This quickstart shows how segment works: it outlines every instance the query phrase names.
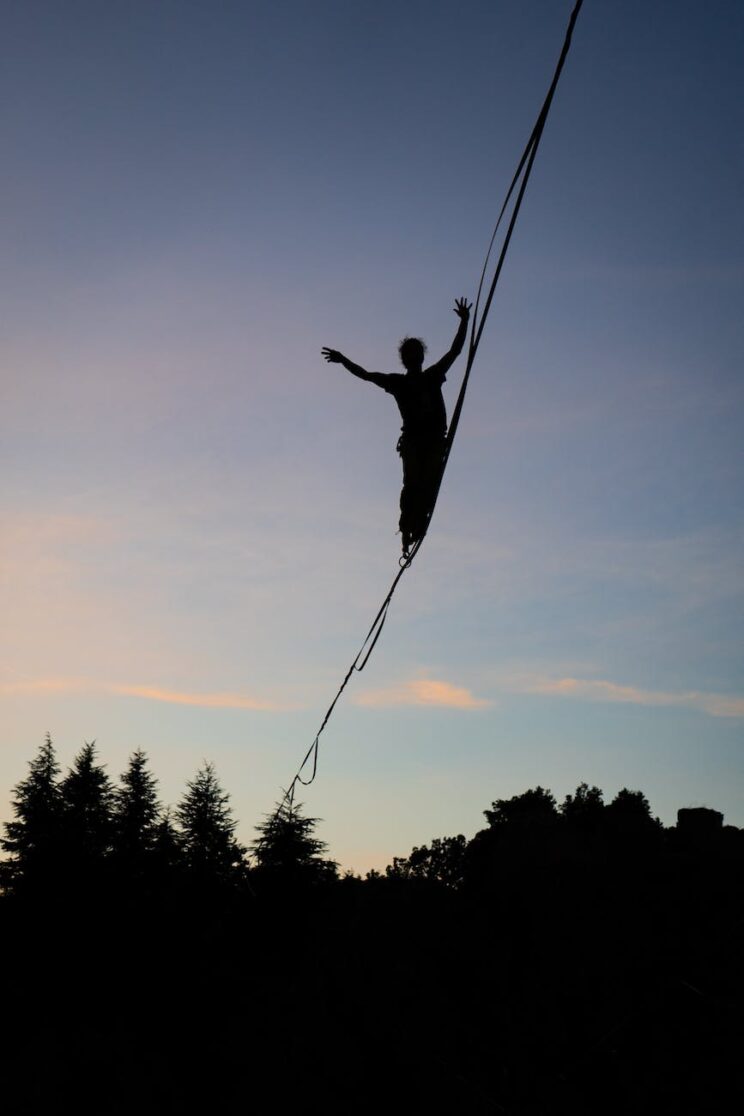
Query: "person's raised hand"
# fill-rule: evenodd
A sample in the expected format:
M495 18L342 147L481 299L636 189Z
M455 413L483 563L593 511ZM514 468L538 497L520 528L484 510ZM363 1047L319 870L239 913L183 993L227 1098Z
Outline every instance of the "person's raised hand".
M471 305L467 302L466 298L458 298L455 303L454 311L461 319L468 320L470 313Z
M321 351L327 362L340 363L342 360L342 355L339 351L324 347Z

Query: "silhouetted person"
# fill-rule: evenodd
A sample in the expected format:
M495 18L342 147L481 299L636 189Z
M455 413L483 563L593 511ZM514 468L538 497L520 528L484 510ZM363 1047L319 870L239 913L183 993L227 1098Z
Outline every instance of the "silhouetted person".
M329 348L323 348L322 353L327 361L341 364L355 376L375 384L394 396L399 408L403 423L397 446L403 464L403 484L400 500L400 526L403 554L407 556L411 548L424 534L441 474L447 429L447 416L441 389L448 371L463 348L471 307L464 298L456 300L454 311L461 320L450 350L436 363L425 369L423 365L426 347L419 338L406 338L399 347L400 359L406 370L406 374L370 372L355 364L340 352Z

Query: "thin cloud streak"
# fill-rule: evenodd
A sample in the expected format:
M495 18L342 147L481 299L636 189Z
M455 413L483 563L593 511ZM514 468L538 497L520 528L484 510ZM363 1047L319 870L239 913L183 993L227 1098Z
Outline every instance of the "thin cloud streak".
M226 708L265 712L282 712L297 708L297 706L282 705L247 695L228 692L215 692L207 693L175 691L153 686L105 683L77 678L40 678L36 679L23 679L0 682L0 695L12 697L61 694L103 693L144 699L175 704L208 708Z
M712 716L730 718L744 717L744 698L738 696L696 691L671 692L648 690L637 687L619 684L608 680L596 680L567 677L557 679L539 676L529 676L521 678L512 678L504 686L513 693L571 697L581 700L630 704L658 707L677 707L694 709Z
M363 692L355 698L355 704L372 708L386 708L398 706L429 706L468 710L482 709L490 706L492 702L474 696L467 688L456 686L446 681L431 679L415 679L392 687Z
M0 682L0 696L15 697L32 696L48 694L77 694L86 692L96 687L82 679L64 678L52 678L30 679L23 679Z
M244 695L232 693L193 693L172 691L150 686L116 685L107 688L113 693L168 703L213 708L229 708L259 711L277 711L288 707L281 707L276 704Z

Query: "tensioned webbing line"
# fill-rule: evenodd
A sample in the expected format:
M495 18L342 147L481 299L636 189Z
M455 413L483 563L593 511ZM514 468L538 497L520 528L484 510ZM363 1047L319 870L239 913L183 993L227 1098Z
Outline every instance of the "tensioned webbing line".
M508 190L491 237L480 278L473 314L466 369L449 426L441 468L424 532L404 559L388 591L356 656L352 662L327 711L313 741L276 810L275 817L288 805L291 810L297 785L309 786L316 778L320 738L338 702L353 674L364 669L382 632L391 602L402 576L412 563L426 536L460 419L470 376L525 192L555 93L571 43L574 27L584 0L576 0L568 24L562 48L551 84ZM481 302L498 233L516 191L511 214L482 308ZM303 772L310 766L309 778L303 778Z

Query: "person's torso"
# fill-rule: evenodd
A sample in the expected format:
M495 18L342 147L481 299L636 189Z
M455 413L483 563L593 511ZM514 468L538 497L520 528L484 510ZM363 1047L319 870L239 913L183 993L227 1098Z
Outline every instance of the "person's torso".
M442 437L446 436L447 418L439 377L428 376L425 370L421 373L403 374L393 374L388 390L395 396L403 422L403 434L413 437Z

